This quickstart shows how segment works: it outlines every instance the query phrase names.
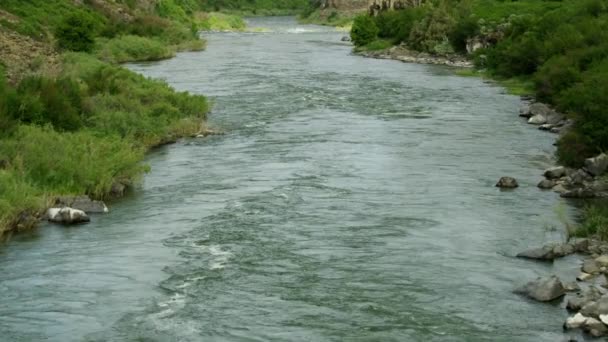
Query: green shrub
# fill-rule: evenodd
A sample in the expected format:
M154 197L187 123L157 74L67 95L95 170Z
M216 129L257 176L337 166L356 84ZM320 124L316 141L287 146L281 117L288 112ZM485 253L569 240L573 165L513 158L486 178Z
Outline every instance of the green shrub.
M353 42L356 46L363 46L368 44L375 40L378 36L379 30L374 21L370 16L362 15L355 18L351 32L351 38Z
M421 21L417 21L412 28L409 39L409 45L417 50L433 53L437 52L437 47L441 45L445 45L448 40L448 36L455 24L455 20L445 8L441 6L428 13Z
M467 52L466 47L468 39L473 37L479 33L479 27L477 19L474 17L468 17L458 21L449 33L449 40L452 45L456 51L462 53Z
M133 61L151 61L169 58L174 56L174 52L164 44L154 39L131 35L121 36L108 40L100 40L97 45L95 53L101 60L112 63L121 63Z
M72 79L68 78L51 79L40 76L30 76L21 81L17 89L18 98L19 103L18 108L13 108L13 114L21 121L26 123L41 124L51 124L58 130L74 131L82 127L83 123L83 94L78 83Z
M0 238L10 228L12 228L17 222L18 217L24 212L38 212L44 208L45 202L41 191L27 181L21 174L14 170L0 170Z
M76 12L66 16L58 26L55 31L55 36L60 48L72 51L79 51L88 52L92 50L94 46L94 41L98 27L96 23L90 15L84 12Z
M417 7L399 11L388 11L380 13L379 15L374 18L379 30L378 36L386 39L391 39L396 43L408 41L413 27L416 23L424 18L427 13L426 7Z

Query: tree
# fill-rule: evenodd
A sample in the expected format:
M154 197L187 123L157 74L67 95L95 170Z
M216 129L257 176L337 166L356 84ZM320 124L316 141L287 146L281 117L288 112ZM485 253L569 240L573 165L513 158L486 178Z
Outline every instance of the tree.
M91 16L84 12L75 12L65 17L58 26L55 33L59 47L67 50L89 52L93 49L95 36L97 27L96 23Z
M378 37L379 30L373 18L367 15L362 15L355 18L351 32L351 38L353 42L357 46L363 46L368 44L374 41Z

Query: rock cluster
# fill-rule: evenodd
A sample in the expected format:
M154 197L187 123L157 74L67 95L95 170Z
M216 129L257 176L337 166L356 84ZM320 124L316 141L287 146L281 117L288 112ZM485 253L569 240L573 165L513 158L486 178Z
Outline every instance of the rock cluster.
M107 207L103 202L90 199L88 196L62 196L55 199L53 207L47 210L46 218L51 222L69 225L73 224L77 224L90 222L90 218L89 213L108 213L109 211Z
M552 260L556 258L575 253L579 253L588 255L581 265L581 272L577 279L583 285L564 283L556 276L552 276L536 279L515 290L514 292L535 300L543 302L553 301L566 296L566 308L574 314L567 319L563 326L565 330L580 329L594 337L608 336L608 285L607 281L608 273L608 244L600 241L587 239L579 239L565 244L549 245L539 248L528 250L517 255L519 257L540 260ZM567 292L576 292L571 295Z
M404 46L394 46L387 50L373 51L367 51L357 52L361 55L367 57L381 59L391 59L409 63L444 65L456 67L467 68L473 67L473 63L465 57L460 55L440 56L432 55L428 53L413 51Z
M534 103L525 103L520 110L520 116L528 119L528 124L538 125L540 130L549 131L553 133L560 133L569 128L572 124L572 120L568 119L562 114L555 111L543 103L536 102Z
M542 189L552 189L560 194L561 197L568 198L587 198L608 197L608 183L597 177L603 174L608 170L608 155L602 153L595 157L586 159L585 166L579 169L572 169L561 166L558 166L545 170L544 175L545 179L538 183L538 187Z

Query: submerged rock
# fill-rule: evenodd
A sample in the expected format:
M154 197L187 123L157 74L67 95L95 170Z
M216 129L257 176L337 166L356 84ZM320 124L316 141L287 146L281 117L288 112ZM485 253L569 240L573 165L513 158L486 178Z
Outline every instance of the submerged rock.
M548 179L545 179L538 183L537 187L541 189L548 190L553 188L556 184L556 182L552 180Z
M584 305L580 312L586 316L592 317L599 318L600 315L608 315L608 296L604 295L596 301L588 303L589 304Z
M597 197L597 193L591 189L589 188L576 188L578 189L569 190L562 193L560 193L560 196L564 198L573 198L580 199L593 198Z
M72 224L85 223L90 222L90 218L84 211L67 207L62 208L52 208L48 209L47 213L47 217L50 222L65 224Z
M564 296L566 292L560 279L556 276L549 276L551 277L540 278L540 277L535 280L528 283L522 287L515 290L515 293L521 294L538 301L544 302L551 301Z
M543 247L530 249L517 254L516 256L520 258L525 258L529 259L542 260L553 261L556 257L553 251L553 246L545 246Z
M498 182L496 185L496 187L503 188L512 188L510 189L516 188L519 186L517 181L515 178L509 177L502 177Z
M351 42L351 37L349 36L343 36L341 39L342 42Z

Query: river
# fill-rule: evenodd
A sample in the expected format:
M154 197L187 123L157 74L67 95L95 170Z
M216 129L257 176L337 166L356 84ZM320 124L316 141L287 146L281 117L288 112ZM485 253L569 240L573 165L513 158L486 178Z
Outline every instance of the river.
M512 293L514 288L536 277L553 273L571 276L578 269L576 256L549 265L514 258L515 253L559 237L562 226L555 211L571 211L556 194L535 188L551 158L555 136L538 130L518 118L519 99L480 79L458 77L448 68L362 58L351 54L351 46L340 41L344 33L317 26L298 26L293 18L250 19L250 26L267 28L266 32L208 34L208 51L182 54L168 61L128 65L132 70L166 81L178 89L207 95L215 102L209 123L227 135L185 141L156 150L147 157L152 169L134 195L111 205L111 215L95 216L90 225L69 228L49 225L15 238L0 251L0 341L542 341L562 341L561 325L567 312L559 305L534 303ZM517 177L521 188L503 192L493 186L504 175Z

